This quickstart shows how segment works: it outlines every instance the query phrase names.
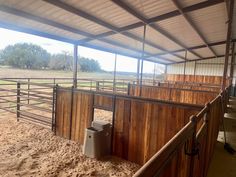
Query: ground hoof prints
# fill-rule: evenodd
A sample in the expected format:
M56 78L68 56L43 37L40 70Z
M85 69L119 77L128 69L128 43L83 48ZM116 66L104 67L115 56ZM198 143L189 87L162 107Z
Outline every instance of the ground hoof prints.
M82 155L81 146L77 143L70 141L64 139L53 135L50 130L44 129L39 129L35 126L29 123L16 122L15 117L10 115L8 115L0 118L0 131L1 129L0 138L0 177L4 176L8 177L23 176L29 177L30 176L42 177L65 176L99 176L103 177L110 176L121 176L125 177L130 176L140 167L137 165L126 161L118 160L111 160L115 157L108 158L107 161L98 161L94 159L87 158ZM112 165L108 165L107 162L112 162Z
M20 159L15 168L18 170L22 170L20 169L24 168L24 166L26 162L26 158L22 158L24 159Z

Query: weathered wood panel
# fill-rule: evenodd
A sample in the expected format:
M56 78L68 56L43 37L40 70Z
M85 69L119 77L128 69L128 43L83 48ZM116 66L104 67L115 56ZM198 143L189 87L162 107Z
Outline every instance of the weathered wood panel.
M63 90L57 89L57 93L56 111L56 135L69 139L70 133L70 127L71 109L71 91L69 90L65 91Z
M222 76L213 76L197 75L187 75L183 76L185 75L175 74L169 74L166 76L166 80L169 81L186 82L192 82L203 83L214 84L221 85L222 83Z
M110 95L107 95L95 94L94 99L94 106L98 108L101 108L107 110L112 111L113 99L114 98Z
M142 101L134 99L117 98L116 100L114 124L113 143L113 155L121 157L128 160L142 165L147 161L167 142L188 122L190 116L197 113L198 109L191 107L179 107L172 104L167 104L155 103L146 101Z
M205 166L206 168L204 172L206 177L207 174L207 170L209 166L211 159L212 158L214 149L218 135L220 123L222 119L223 115L222 104L221 99L222 98L218 97L211 103L210 108L210 110L207 117L208 123L207 138L206 152L207 156L205 156Z
M166 166L163 170L163 171L160 175L160 177L189 177L190 175L190 164L191 158L185 154L184 145L184 143L177 151L170 161L168 162Z
M220 92L221 88L220 86L211 85L207 84L191 83L175 82L160 82L159 85L159 87L176 88L184 89L197 90L209 91L216 92Z
M173 101L177 103L183 103L194 104L203 105L212 100L218 95L218 92L205 91L197 90L184 89L174 88L170 88L154 86L150 86L142 85L141 88L137 85L130 85L130 95L135 96L140 96L144 98L148 98L162 100ZM137 93L141 93L142 94L137 94Z
M84 140L84 135L85 129L91 126L92 119L93 115L93 94L91 93L79 92L75 92L73 96L73 101L72 118L71 135L71 139L80 143L83 144Z
M194 117L192 117L191 121L180 131L158 152L139 170L135 173L134 177L149 177L153 176L168 177L190 177L203 177L207 176L208 167L212 157L214 148L216 141L218 135L220 122L222 121L223 116L224 108L227 103L228 97L228 88L222 93L222 97L218 96L212 101L208 104ZM185 154L184 147L185 146L179 147L185 144L188 137L189 133L192 134L192 146L186 151L189 155Z
M72 90L65 90L59 88L57 92L56 113L56 135L63 137L67 139L71 139L83 144L84 135L85 129L86 128L90 126L92 121L93 105L93 96L91 93L81 92L73 92L73 94L72 95ZM72 101L72 97L73 95L73 99Z

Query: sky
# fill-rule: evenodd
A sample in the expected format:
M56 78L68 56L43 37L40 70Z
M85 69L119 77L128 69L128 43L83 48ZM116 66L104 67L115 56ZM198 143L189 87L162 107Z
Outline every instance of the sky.
M17 43L31 43L36 44L40 46L52 54L64 52L68 52L72 54L73 52L73 45L71 44L66 43L33 35L28 34L14 31L0 28L0 50L4 49L5 47L9 45L13 45ZM81 56L94 59L98 61L99 62L102 69L108 71L113 71L114 69L115 54L110 53L84 47L80 46L78 46L78 54ZM137 66L137 60L132 58L119 55L117 55L117 71L136 72ZM146 73L153 73L154 68L154 64L151 62L144 61L144 67L143 72ZM163 72L163 67L157 67L159 72Z

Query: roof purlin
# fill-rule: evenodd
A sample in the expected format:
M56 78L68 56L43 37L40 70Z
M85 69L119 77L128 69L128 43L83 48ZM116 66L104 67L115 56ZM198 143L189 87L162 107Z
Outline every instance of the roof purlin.
M172 1L175 5L176 7L185 19L190 25L193 29L198 35L204 43L209 50L216 56L217 56L216 52L208 45L208 43L203 35L197 27L193 22L183 11L180 5L177 1L178 0L172 0Z
M37 16L28 13L14 8L10 8L10 7L4 5L0 5L0 11L18 16L35 21L52 26L67 31L77 34L85 36L93 36L93 35L87 32L85 32L76 28L71 27L54 21ZM141 56L142 50L139 50L126 45L105 39L97 39L99 40L106 43L126 49L140 53L140 57ZM169 62L173 62L173 60L171 60L161 57L158 58L165 60ZM149 53L145 52L145 55L152 55ZM78 42L75 43L81 45L83 45Z
M51 34L37 30L20 26L13 24L8 23L0 21L0 28L3 28L8 29L25 33L35 35L42 37L68 43L75 45L77 45L77 41L72 39L67 38L52 34ZM120 51L119 52L115 50L105 48L96 46L91 44L84 44L80 46L83 46L91 48L98 50L107 51L105 52L116 53L125 56L138 59L139 57L139 56L127 54ZM168 61L164 58L161 60L166 60L167 62L167 63L162 62L149 59L145 59L143 60L148 61L160 64L164 64L164 65L168 64L168 62L174 62L172 61Z
M140 14L135 10L130 7L125 3L121 1L117 0L110 0L119 6L124 9L131 14L139 19L144 23L148 24L148 20L146 19ZM176 39L166 31L165 31L158 26L159 25L154 24L150 24L149 26L166 37L170 40L177 44L183 48L187 50L187 47L181 42ZM201 58L201 56L194 52L189 50L189 52L190 52L196 56L200 58ZM180 58L183 58L175 54L171 54L170 52L170 54ZM187 60L185 57L184 60Z
M132 39L137 40L140 42L142 42L142 38L139 37L132 34L133 33L126 32L120 33L119 29L119 28L116 27L96 17L89 14L88 13L81 10L73 7L65 3L60 1L48 0L42 0L56 6L69 12L77 15L91 21L109 29L115 32L115 33L119 33L122 35L123 35ZM163 48L157 45L153 44L149 43L151 42L146 41L146 44L151 46L155 48L161 50L166 51L168 51ZM180 56L177 55L176 57L177 57L184 60L184 58ZM110 34L112 34L111 32ZM100 39L99 37L98 39ZM81 41L80 42L81 44Z

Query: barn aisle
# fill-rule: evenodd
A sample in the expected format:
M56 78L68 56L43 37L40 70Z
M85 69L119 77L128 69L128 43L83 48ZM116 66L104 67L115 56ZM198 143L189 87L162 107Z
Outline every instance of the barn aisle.
M236 167L235 169L236 163L236 154L232 155L227 152L224 148L224 135L222 131L220 131L214 154L209 170L208 175L207 177L235 177L236 175ZM229 109L229 113L225 114L225 121L226 135L228 143L235 149L236 149L236 99L231 99L230 102Z

